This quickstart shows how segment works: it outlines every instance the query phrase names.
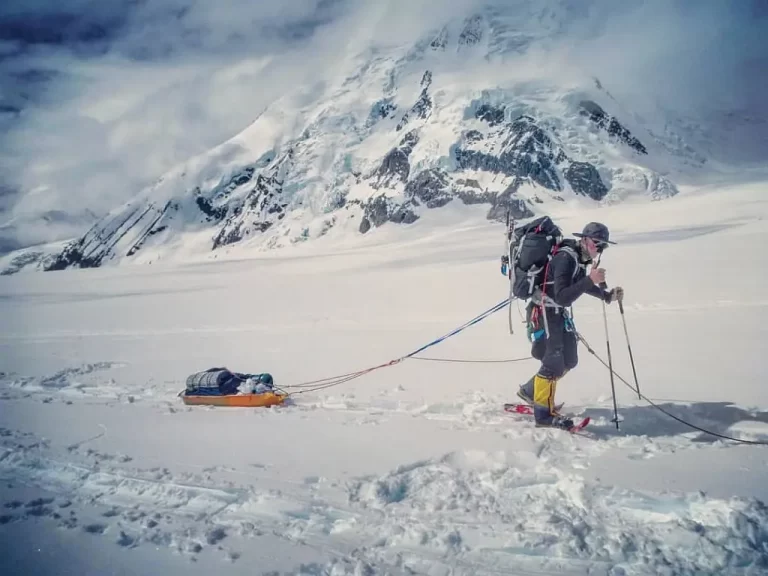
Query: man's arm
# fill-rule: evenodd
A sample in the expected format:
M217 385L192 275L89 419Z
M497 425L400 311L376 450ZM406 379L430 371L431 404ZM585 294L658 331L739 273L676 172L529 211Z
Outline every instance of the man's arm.
M584 291L588 294L592 296L600 299L607 302L609 301L610 292L605 290L599 286L598 286L591 282L591 287ZM589 277L586 278L589 279Z
M554 299L557 304L566 307L570 306L576 299L589 290L595 288L599 289L588 276L574 283L572 280L575 268L577 264L571 256L565 253L559 253L550 260L550 268L548 273L554 282Z

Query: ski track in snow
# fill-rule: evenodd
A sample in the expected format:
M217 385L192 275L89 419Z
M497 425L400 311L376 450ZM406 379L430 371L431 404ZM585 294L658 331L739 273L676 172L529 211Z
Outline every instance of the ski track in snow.
M734 445L692 430L645 406L622 405L622 432L615 432L610 405L569 408L572 413L592 416L592 424L579 436L532 428L529 417L503 413L500 405L509 399L471 390L449 402L422 402L411 399L400 385L363 400L342 390L310 395L269 412L289 419L328 413L350 427L386 426L393 417L421 419L464 432L481 431L500 433L513 447L519 442L532 442L531 451L504 453L457 450L441 456L405 464L385 474L336 480L311 475L296 486L271 478L269 468L254 463L246 473L256 480L244 484L242 470L214 465L193 473L175 471L173 466L137 467L131 455L88 447L108 435L108 425L99 424L99 432L59 448L32 433L0 428L0 479L9 487L32 486L47 494L22 501L12 497L1 504L0 529L22 522L45 522L57 528L106 539L127 550L149 545L192 559L209 552L236 564L246 548L267 537L321 551L324 563L299 565L294 574L452 574L562 573L645 574L748 573L768 568L768 510L760 500L711 498L702 493L652 493L602 484L579 474L605 453L619 452L628 459L645 460L692 450L725 450ZM127 363L103 361L69 367L38 377L0 373L2 400L68 404L98 401L102 407L127 403L161 410L168 415L195 410L168 398L120 392L112 375L131 367ZM768 439L768 413L720 403L660 403L667 409L708 429L751 439Z
M468 393L450 402L425 403L396 398L406 391L401 389L381 391L379 399L357 400L354 393L334 394L332 390L323 396L298 397L279 410L337 412L353 417L352 423L363 425L387 420L389 416L402 415L442 422L458 430L502 430L505 437L511 440L530 436L531 430L508 426L513 419L524 420L528 417L504 413L499 408L509 397L494 397L477 391ZM615 447L625 449L629 458L644 459L685 450L708 448L727 448L733 444L673 421L670 417L643 404L623 406L620 411L624 419L619 432L614 429L612 407L606 402L603 406L567 407L568 412L581 417L590 416L592 422L582 436L602 440L593 447L597 452ZM143 398L141 389L128 393L104 372L126 368L126 363L110 362L96 362L60 370L51 375L39 377L22 376L0 372L0 399L40 398L43 403L61 402L68 404L79 398L92 398L108 405L115 402L146 402L160 406L172 413L178 410L194 410L180 405L175 390L159 399L152 393ZM746 410L725 402L687 404L659 401L662 407L679 417L711 431L748 440L768 441L768 412ZM541 439L547 432L533 430L534 438ZM566 453L563 458L570 460L574 454Z
M80 391L85 394L89 388L91 394L103 393L115 384L114 380L110 379L105 382L102 378L100 373L115 368L125 367L123 363L103 361L103 362L88 363L75 367L65 368L53 374L40 377L26 376L21 376L17 374L0 372L0 387L7 389L18 388L36 392L68 389Z
M329 485L323 478L307 478L304 490L263 488L258 484L240 485L215 479L216 470L208 469L196 474L172 474L168 468L132 468L128 457L74 447L71 452L77 462L58 460L46 440L27 434L1 429L0 476L4 482L34 485L52 496L25 501L4 501L1 525L31 520L52 522L56 527L110 538L118 547L160 546L191 557L209 547L232 561L241 553L227 545L229 535L255 540L265 534L322 548L334 558L319 573L335 574L382 573L387 570L417 573L449 573L452 568L480 574L508 573L512 570L551 570L555 572L587 568L608 574L666 573L671 574L719 573L725 569L750 566L768 568L768 510L763 503L740 498L721 500L700 495L648 494L587 482L577 474L562 471L544 456L548 445L561 452L565 445L585 459L594 444L548 433L539 454L463 451L403 466L383 476L358 478L343 485Z
M290 574L462 573L483 574L531 573L664 574L735 573L742 569L768 569L768 509L761 501L742 498L716 499L702 494L655 494L623 489L586 480L577 472L590 466L591 460L612 449L627 450L630 458L646 458L666 452L726 446L722 443L692 442L689 437L614 437L602 430L614 424L597 421L590 428L590 438L531 428L525 417L501 413L496 402L475 395L451 405L434 405L411 409L362 406L341 398L279 409L289 414L328 410L347 413L349 426L374 425L395 413L434 419L462 429L502 429L509 440L528 438L535 445L534 451L506 452L459 451L403 465L383 475L368 475L341 482L308 476L301 485L284 485L271 481L264 466L254 464L250 473L260 480L244 484L221 478L234 469L212 466L193 473L173 472L170 467L135 468L132 456L88 448L88 443L109 433L105 425L99 435L68 445L64 454L52 447L50 440L28 433L0 428L0 479L9 486L35 486L51 496L3 502L0 526L26 521L47 522L59 528L106 538L121 547L156 546L193 559L209 549L230 562L238 562L244 546L256 545L265 535L322 550L327 564L303 565Z

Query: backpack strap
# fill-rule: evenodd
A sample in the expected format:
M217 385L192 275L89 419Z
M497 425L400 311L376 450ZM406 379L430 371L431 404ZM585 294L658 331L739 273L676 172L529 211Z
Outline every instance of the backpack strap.
M586 268L579 260L579 256L573 248L569 246L563 246L558 248L558 252L560 251L565 252L571 256L574 260L576 265L573 272L572 277L572 281L575 281L576 277L578 273L581 268Z
M571 256L574 260L575 264L574 270L572 274L572 281L575 281L580 269L585 267L580 263L578 255L574 249L569 246L557 246L550 257L550 261L556 254L560 252L564 252ZM554 280L544 282L548 285L554 284Z

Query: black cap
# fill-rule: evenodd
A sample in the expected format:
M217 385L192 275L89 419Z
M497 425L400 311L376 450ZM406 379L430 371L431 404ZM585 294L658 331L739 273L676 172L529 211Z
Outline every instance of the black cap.
M586 225L581 233L574 233L574 236L591 238L592 239L599 243L612 244L617 244L609 240L609 230L604 224L597 222L591 222Z

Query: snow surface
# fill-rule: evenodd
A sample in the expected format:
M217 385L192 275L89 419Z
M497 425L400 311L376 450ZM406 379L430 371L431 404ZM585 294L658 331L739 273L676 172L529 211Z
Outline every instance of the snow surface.
M558 396L569 413L593 417L582 436L535 428L528 417L505 414L500 407L536 369L515 307L515 335L509 335L506 309L418 355L422 358L514 360L518 362L462 363L408 359L333 388L294 395L289 405L267 409L186 407L177 396L189 374L219 365L246 372L270 372L281 387L375 366L404 356L503 300L509 287L499 271L504 226L486 221L484 208L447 205L411 226L383 227L357 239L341 234L246 259L245 253L217 261L142 265L0 277L0 571L4 574L525 574L768 574L768 448L739 444L692 430L653 408L616 380L621 429L614 428L609 372L581 346L580 365L559 384ZM642 392L666 410L707 430L753 441L768 441L768 390L765 383L766 308L764 259L760 256L768 231L765 186L689 189L661 203L627 203L595 209L577 200L554 205L556 220L570 233L592 219L606 222L618 244L604 254L609 284L626 288L626 318ZM597 353L606 358L601 304L586 296L575 304L576 325ZM614 304L607 309L614 364L618 373L632 381L620 314Z

